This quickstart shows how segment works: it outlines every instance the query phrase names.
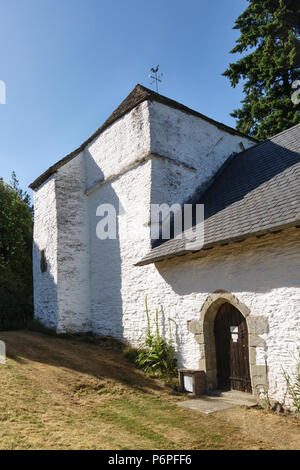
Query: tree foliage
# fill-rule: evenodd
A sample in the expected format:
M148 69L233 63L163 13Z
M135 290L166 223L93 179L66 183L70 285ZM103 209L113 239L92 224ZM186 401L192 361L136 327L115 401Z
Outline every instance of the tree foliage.
M0 329L7 329L23 327L32 316L33 310L32 303L33 299L32 274L32 231L33 227L32 212L32 208L29 195L21 190L17 179L15 173L13 173L11 183L7 184L0 177Z
M237 119L237 129L259 139L265 139L300 122L300 104L292 102L291 97L293 92L292 85L300 76L300 2L296 0L248 0L250 6L236 19L234 29L240 30L240 36L231 52L243 55L237 62L230 64L228 69L223 73L230 81L233 88L243 79L243 90L245 97L242 101L242 107L233 111L232 116Z

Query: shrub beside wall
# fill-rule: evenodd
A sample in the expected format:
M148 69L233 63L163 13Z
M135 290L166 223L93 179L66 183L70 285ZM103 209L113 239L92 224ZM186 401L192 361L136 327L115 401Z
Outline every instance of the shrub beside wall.
M20 328L25 327L33 315L33 293L32 270L32 240L33 224L32 209L29 196L20 189L14 173L13 174L11 184L7 184L0 178L0 330Z

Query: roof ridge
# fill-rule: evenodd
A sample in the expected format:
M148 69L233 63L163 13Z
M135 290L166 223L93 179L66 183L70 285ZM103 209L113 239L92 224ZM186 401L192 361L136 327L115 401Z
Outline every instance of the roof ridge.
M144 101L153 99L158 102L182 111L200 118L225 131L255 141L255 139L244 134L231 127L217 121L204 115L199 112L180 103L156 92L138 83L134 88L106 120L96 131L77 148L68 154L50 167L30 184L29 187L33 189L37 188L62 166L78 155L88 145L107 128L111 125L118 119L122 117Z

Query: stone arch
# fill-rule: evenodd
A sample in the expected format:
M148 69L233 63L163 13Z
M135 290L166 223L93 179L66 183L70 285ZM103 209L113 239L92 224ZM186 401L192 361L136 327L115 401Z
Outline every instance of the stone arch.
M268 332L268 323L266 317L260 316L251 316L249 308L234 295L226 291L218 290L207 297L200 311L200 320L193 320L188 323L189 331L194 334L200 348L200 355L199 368L206 372L207 391L209 391L217 388L217 375L216 354L214 332L214 320L221 306L225 303L229 303L239 310L246 319L248 329L249 351L249 358L250 372L253 394L258 396L267 385L267 365L257 364L257 346L266 350L265 342L259 335Z

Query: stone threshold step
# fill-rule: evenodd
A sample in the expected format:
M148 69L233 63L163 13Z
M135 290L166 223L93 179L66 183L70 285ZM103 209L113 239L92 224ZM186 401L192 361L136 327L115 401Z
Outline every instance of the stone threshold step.
M257 402L253 395L246 393L232 390L230 391L216 391L212 392L208 395L201 396L201 397L183 401L177 403L179 406L202 412L202 413L209 414L235 407L242 406L252 407L257 405Z

